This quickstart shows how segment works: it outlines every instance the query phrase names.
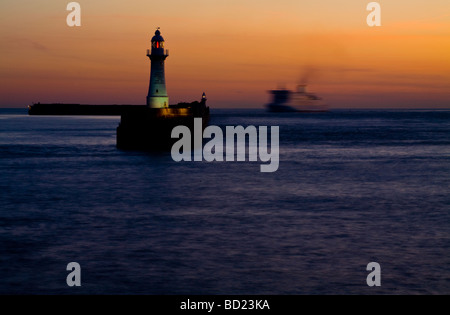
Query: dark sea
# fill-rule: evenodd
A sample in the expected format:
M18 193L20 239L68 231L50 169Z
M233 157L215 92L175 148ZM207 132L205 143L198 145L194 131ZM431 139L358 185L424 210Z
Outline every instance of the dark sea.
M29 116L23 109L0 109L0 294L81 294L218 295L395 294L450 294L450 110L335 110L325 113L297 114L270 114L261 109L245 110L212 109L210 124L220 126L280 126L280 168L274 173L260 173L261 162L174 162L169 152L129 152L116 149L115 132L121 117L65 116ZM77 261L81 267L81 287L70 287L66 284L67 264ZM365 269L371 261L381 265L381 287L368 287L366 280L370 272Z

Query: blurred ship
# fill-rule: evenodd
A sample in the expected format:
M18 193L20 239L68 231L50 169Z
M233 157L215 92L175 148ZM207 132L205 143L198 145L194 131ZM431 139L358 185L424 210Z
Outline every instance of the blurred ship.
M303 84L297 86L297 91L293 91L286 89L269 90L269 93L272 94L272 102L266 105L269 112L321 112L328 111L328 107L321 98L315 94L306 92L307 85Z

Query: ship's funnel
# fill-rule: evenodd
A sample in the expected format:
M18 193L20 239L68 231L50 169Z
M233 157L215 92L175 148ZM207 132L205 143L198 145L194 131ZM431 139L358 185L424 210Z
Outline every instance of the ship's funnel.
M306 85L298 85L297 87L297 91L300 93L306 93Z

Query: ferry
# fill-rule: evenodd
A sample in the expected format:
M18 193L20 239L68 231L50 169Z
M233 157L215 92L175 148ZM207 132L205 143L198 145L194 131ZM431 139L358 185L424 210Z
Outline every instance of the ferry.
M295 91L284 89L270 90L269 93L272 94L272 102L266 105L268 111L273 112L323 112L328 111L328 107L325 103L322 98L313 93L306 92L306 85L302 84L297 86L297 90Z

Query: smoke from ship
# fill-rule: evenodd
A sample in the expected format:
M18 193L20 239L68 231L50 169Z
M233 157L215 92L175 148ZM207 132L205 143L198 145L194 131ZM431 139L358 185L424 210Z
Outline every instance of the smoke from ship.
M304 66L299 77L298 85L308 85L313 79L317 78L319 70L316 66L308 65L306 66Z

